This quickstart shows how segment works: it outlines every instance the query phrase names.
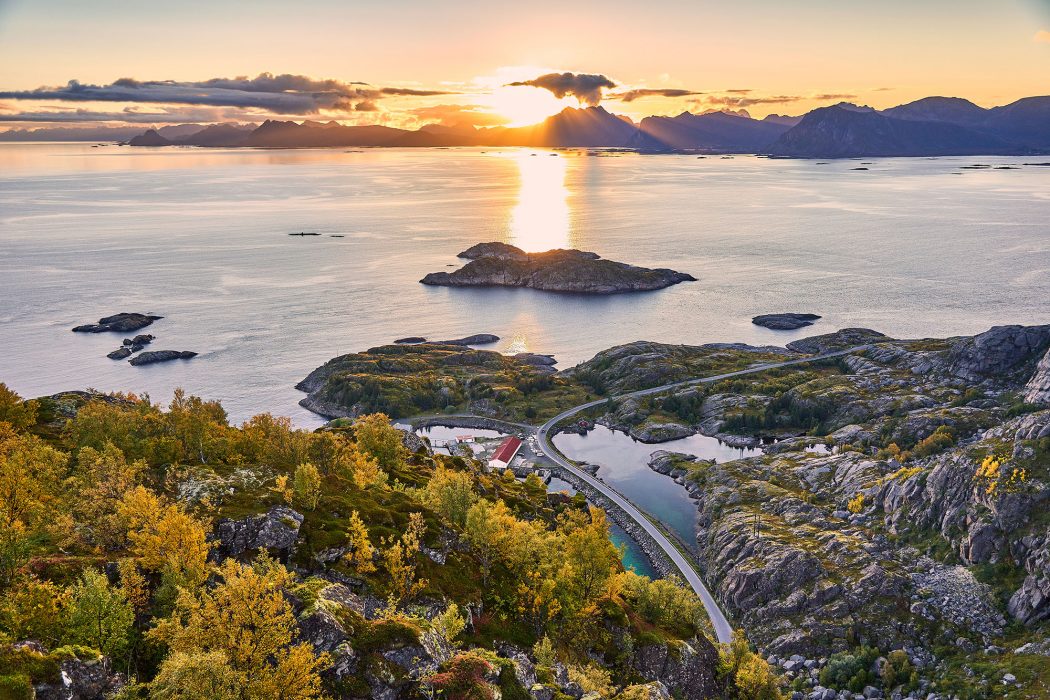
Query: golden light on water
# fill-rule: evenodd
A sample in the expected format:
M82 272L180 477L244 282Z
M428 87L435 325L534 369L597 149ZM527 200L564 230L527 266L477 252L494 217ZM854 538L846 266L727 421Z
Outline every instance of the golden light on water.
M518 201L511 212L510 222L509 243L529 252L540 252L556 248L571 248L569 191L566 185L567 160L564 156L545 151L520 150L506 156L516 160L519 173Z

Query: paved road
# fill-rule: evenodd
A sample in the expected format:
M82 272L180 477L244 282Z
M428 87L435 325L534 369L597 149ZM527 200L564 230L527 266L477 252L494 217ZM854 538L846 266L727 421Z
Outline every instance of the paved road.
M617 399L655 394L681 387L713 382L772 369L842 356L869 349L870 344L844 350L795 360L757 365L746 369L698 379L692 379L604 398L581 405L565 411L543 424L537 431L537 438L540 446L547 456L614 502L646 531L667 555L702 601L711 620L717 639L721 642L730 642L732 637L732 627L693 565L656 525L628 500L617 491L588 473L576 467L553 446L549 432L561 421L589 408L603 404L610 399Z

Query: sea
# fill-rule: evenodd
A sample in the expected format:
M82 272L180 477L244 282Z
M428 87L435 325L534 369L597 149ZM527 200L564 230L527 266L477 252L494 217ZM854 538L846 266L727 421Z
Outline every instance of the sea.
M990 157L841 160L778 160L747 156L648 155L593 150L459 149L272 150L122 147L110 144L0 144L0 380L27 398L73 389L134 392L166 404L175 388L222 402L234 423L263 412L291 416L301 427L319 426L323 420L300 407L296 383L329 358L417 335L437 340L489 332L501 337L494 351L552 353L563 370L613 345L639 340L692 344L719 342L776 344L845 327L869 327L896 337L937 337L977 333L999 324L1050 323L1050 169L1037 158ZM690 272L698 280L655 292L606 296L554 294L522 289L455 289L423 286L420 277L462 264L456 253L485 241L504 241L532 251L571 247L595 252L611 260ZM199 352L193 360L139 367L106 358L122 335L71 333L71 328L123 310L164 316L144 331L157 336L151 348ZM792 332L769 331L750 323L755 314L786 311L822 314L815 326Z

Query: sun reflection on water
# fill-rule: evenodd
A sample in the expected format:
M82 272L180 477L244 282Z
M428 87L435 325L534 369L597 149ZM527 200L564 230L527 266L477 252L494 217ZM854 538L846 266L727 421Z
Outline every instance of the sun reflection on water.
M518 166L520 182L517 203L511 213L509 243L529 252L539 252L557 248L571 248L569 193L566 183L567 159L563 156L542 151L521 150L511 154Z

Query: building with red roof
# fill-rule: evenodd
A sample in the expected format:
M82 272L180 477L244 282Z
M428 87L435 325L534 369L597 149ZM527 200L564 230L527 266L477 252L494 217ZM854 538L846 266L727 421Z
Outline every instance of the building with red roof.
M505 470L510 464L512 460L521 448L522 441L516 437L510 436L505 439L499 446L493 454L488 463L489 469L496 470Z

